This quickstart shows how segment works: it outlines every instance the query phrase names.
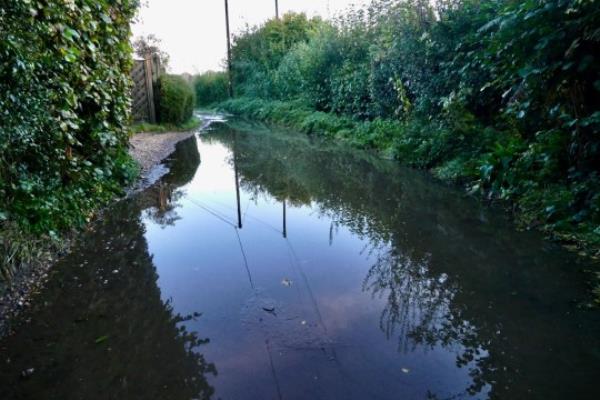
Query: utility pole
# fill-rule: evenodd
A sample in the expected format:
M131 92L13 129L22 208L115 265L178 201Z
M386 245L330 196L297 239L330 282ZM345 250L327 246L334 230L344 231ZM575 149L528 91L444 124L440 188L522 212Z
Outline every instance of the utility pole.
M277 21L279 18L279 13L278 0L275 0L275 14Z
M229 15L228 0L225 0L225 12L226 24L227 46L227 55L228 81L228 87L229 97L233 99L233 89L232 74L231 51L230 27L229 22Z

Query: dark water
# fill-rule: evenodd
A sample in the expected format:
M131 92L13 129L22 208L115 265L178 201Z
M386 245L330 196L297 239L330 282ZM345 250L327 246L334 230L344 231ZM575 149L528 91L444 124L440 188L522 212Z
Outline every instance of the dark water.
M0 399L562 399L599 399L600 370L600 313L582 307L589 293L582 264L532 232L519 233L503 216L420 174L354 150L287 133L237 124L237 130L222 124L180 145L170 164L171 172L153 187L113 207L84 237L74 253L58 265L49 283L16 333L0 342ZM239 186L239 203L236 194L236 175Z

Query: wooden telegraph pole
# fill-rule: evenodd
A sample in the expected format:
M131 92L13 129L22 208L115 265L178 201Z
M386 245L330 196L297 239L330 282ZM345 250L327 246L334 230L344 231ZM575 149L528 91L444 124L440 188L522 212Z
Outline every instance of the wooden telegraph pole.
M279 19L279 13L278 0L275 0L275 13L276 19Z
M226 24L227 46L227 57L228 79L228 89L230 98L233 98L233 89L232 74L231 51L230 27L229 22L229 17L228 0L225 0L225 10Z

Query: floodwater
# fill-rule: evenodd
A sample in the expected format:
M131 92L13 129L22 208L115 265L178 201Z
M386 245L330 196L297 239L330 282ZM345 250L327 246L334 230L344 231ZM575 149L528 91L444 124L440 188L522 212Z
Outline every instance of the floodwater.
M0 341L0 399L421 399L598 399L600 372L600 313L585 306L590 294L584 265L534 232L518 232L501 211L489 209L426 176L356 150L300 135L236 121L218 124L181 144L167 165L171 171L150 188L112 207L81 239L72 255L62 260L13 335Z

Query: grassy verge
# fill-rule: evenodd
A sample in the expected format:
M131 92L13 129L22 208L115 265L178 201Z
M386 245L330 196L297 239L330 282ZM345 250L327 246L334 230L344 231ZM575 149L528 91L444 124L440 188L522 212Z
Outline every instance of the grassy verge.
M559 209L560 204L565 203L572 188L561 182L544 181L534 176L529 176L522 173L504 177L498 174L512 171L500 171L491 177L485 166L492 165L497 154L522 144L518 135L511 131L498 131L488 127L479 126L467 116L443 123L432 120L426 121L419 120L397 121L380 119L372 121L357 121L347 117L312 110L299 102L268 101L251 98L238 98L221 103L219 108L234 114L295 129L308 134L317 134L349 143L356 147L375 150L385 157L397 160L406 165L430 170L438 179L463 185L469 193L480 196L487 201L499 200L514 212L515 219L523 229L535 228L583 257L589 258L597 262L600 258L600 228L573 214L578 210L566 208ZM498 191L497 184L502 181Z
M140 133L144 132L149 133L155 133L178 132L186 132L194 130L198 128L201 124L201 120L195 117L193 117L186 122L180 125L170 124L161 124L139 123L132 125L132 133Z

